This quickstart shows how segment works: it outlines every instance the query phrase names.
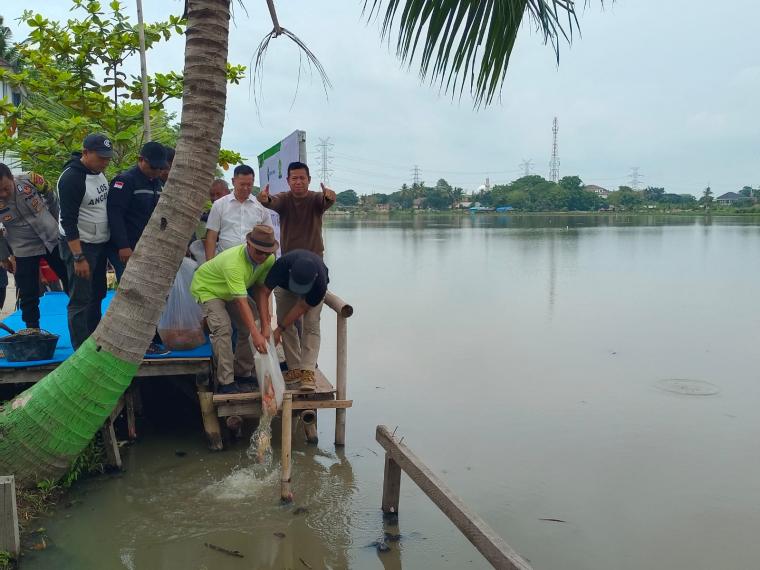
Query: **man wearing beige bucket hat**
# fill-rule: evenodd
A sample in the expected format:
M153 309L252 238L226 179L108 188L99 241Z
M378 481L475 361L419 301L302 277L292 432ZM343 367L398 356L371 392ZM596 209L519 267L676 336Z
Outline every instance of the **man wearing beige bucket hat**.
M191 286L191 294L200 303L211 334L211 341L220 393L228 394L252 391L253 387L247 382L236 381L236 378L248 379L253 366L253 355L250 338L255 349L264 354L267 350L267 340L271 333L271 318L269 312L268 291L264 286L264 281L274 263L278 244L271 227L261 224L256 226L246 235L246 243L226 249L196 270ZM232 349L232 325L233 321L237 330L237 341L234 355ZM261 331L255 326L255 312L260 317ZM248 288L254 288L253 300L248 297Z

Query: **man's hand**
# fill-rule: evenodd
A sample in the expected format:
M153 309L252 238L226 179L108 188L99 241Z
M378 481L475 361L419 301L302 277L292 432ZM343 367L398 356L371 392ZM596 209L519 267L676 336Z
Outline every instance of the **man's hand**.
M324 199L329 202L335 202L336 200L336 193L331 189L327 187L322 183L320 183Z
M268 341L272 333L271 326L270 324L264 324L262 321L262 325L261 332L262 336Z
M131 248L122 248L118 250L118 254L119 258L122 263L126 264L130 258L133 252Z
M90 267L88 262L86 258L82 257L79 261L75 261L74 264L75 275L80 278L85 279L90 279Z
M263 354L267 354L267 342L264 336L261 335L255 327L251 332L251 336L253 344L257 351Z
M7 271L13 274L16 268L15 258L16 257L12 256L7 259L0 261L0 266Z
M269 188L269 184L267 184L259 193L257 196L258 201L263 204L268 204L271 198L270 199Z
M274 330L273 334L275 345L277 345L281 344L282 340L282 331L279 326Z

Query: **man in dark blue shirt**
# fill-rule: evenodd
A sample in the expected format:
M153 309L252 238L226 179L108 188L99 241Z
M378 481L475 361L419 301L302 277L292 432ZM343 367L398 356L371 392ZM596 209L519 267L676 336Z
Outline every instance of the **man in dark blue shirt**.
M278 288L277 303L277 329L273 332L276 344L282 341L289 372L295 372L286 378L293 384L300 382L300 388L303 392L316 390L315 372L320 345L320 316L323 302L329 281L328 270L320 256L308 250L296 249L285 254L276 261L270 270L265 281L268 295L273 289ZM297 334L295 322L303 316L301 337Z

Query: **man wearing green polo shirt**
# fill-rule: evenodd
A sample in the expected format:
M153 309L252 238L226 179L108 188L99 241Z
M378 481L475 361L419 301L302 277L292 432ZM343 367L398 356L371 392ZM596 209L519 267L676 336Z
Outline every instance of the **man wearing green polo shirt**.
M267 340L271 333L271 318L269 313L268 290L264 285L264 281L275 260L274 252L279 248L272 227L257 224L247 235L245 244L229 248L202 265L196 270L191 286L191 294L200 303L211 334L211 339L220 394L238 393L252 390L253 354L250 339L258 352L267 353ZM234 355L232 349L232 321L237 329L237 342ZM256 328L255 312L260 316L261 331ZM254 288L254 301L247 295L250 287Z

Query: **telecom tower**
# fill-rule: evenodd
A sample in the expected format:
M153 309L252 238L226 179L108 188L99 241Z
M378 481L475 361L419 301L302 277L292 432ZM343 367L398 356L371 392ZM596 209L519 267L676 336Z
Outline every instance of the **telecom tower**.
M559 172L560 160L558 154L558 143L557 139L558 135L558 122L557 117L554 117L552 130L553 132L553 136L552 155L550 163L550 179L556 183L559 178Z
M331 167L333 157L330 153L335 145L330 142L329 136L327 139L319 138L319 144L316 145L319 152L317 161L319 165L321 181L326 185L329 185L330 180L333 170Z
M415 186L419 186L421 182L421 171L419 166L415 164L412 170L413 184Z

